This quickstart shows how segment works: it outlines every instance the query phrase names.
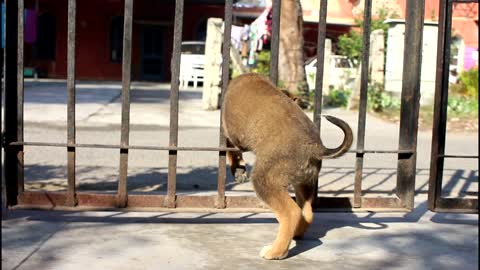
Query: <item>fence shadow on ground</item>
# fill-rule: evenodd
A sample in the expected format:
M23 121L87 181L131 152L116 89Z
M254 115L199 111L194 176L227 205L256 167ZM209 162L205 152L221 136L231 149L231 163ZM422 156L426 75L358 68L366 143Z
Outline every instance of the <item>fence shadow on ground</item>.
M28 220L38 221L68 223L87 223L100 226L137 223L152 224L166 223L183 224L273 224L277 222L272 214L264 214L246 213L239 216L230 217L216 213L199 213L193 216L183 216L173 212L150 213L152 215L137 216L121 211L104 212L100 215L79 211L32 211L17 210L8 212L7 219L24 218ZM371 231L382 231L397 223L417 223L428 212L427 201L420 202L410 213L391 213L386 215L380 212L354 213L350 212L340 213L317 213L314 223L303 239L296 240L289 253L289 257L294 257L321 246L328 232L345 227L351 227L362 230ZM193 193L204 190L216 190L217 176L217 167L203 167L193 169L185 173L179 173L177 177L177 188L180 190L184 188L188 189ZM153 168L129 175L128 181L130 190L135 190L149 188L153 191L165 191L167 182L166 168ZM27 186L32 183L42 183L46 179L63 179L60 181L49 183L65 186L65 167L59 166L35 165L29 165L24 168ZM458 189L466 191L474 184L478 184L478 171L450 170L450 178L446 180L445 187L449 189ZM99 192L117 189L117 174L105 175L90 176L90 183L83 183L79 181L77 189L81 191L86 190L94 190ZM333 188L342 179L351 177L353 182L353 169L344 167L324 167L320 176L321 180L331 173L337 176L320 184L320 196L328 187ZM478 219L442 213L435 213L428 219L432 222L446 224L460 224L470 226L478 226ZM365 191L372 187L376 188L382 185L387 179L392 177L392 172L384 168L369 168L365 175L366 179L372 175L381 175L375 182L366 187ZM77 168L77 175L92 173L102 167L97 166ZM417 194L424 194L429 183L418 183L417 188ZM237 185L231 176L227 178L227 190L232 190ZM191 184L200 178L208 179L198 182L200 186L196 187ZM339 194L348 191L349 187L340 186ZM420 169L416 172L420 174L428 173L428 169ZM391 245L392 253L398 247ZM382 190L387 194L391 190ZM110 181L101 181L106 179L114 179ZM421 237L432 237L422 234ZM373 237L379 237L376 233ZM63 226L58 229L62 230Z
M66 190L67 186L66 166L60 166L35 164L25 166L25 181L27 190ZM84 191L115 192L118 187L118 170L113 168L103 171L105 167L97 166L77 166L76 170L78 191ZM334 196L347 196L353 194L355 169L346 167L323 167L319 177L319 195L326 194ZM179 168L177 175L177 191L187 191L193 193L197 191L213 191L217 189L218 168L213 166L194 168ZM130 192L166 192L168 180L166 167L157 167L159 168L136 169L128 175L127 187ZM445 169L443 196L474 196L478 194L478 170L467 170L461 169L453 170ZM363 193L375 195L391 195L395 194L396 168L364 168ZM429 169L417 169L417 176L416 194L427 194ZM226 191L241 190L252 191L250 185L236 183L231 175L227 166Z

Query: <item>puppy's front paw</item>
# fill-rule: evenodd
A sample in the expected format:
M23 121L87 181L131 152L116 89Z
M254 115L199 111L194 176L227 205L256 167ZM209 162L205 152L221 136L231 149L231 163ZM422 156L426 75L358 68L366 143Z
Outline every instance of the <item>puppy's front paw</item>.
M285 253L281 254L282 253L275 254L275 252L273 252L271 244L267 246L264 246L261 251L260 254L261 257L268 260L281 260L287 257L288 253L288 249Z

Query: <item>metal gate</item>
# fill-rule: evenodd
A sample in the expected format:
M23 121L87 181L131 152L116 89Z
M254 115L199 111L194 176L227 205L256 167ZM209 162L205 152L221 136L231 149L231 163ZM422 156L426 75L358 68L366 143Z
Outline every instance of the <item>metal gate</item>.
M225 196L226 174L226 151L235 149L226 147L226 140L220 129L219 147L191 147L178 145L178 117L180 50L183 20L184 0L175 1L173 53L171 64L172 76L170 102L170 134L168 146L156 147L129 144L130 120L130 98L133 0L125 0L122 70L122 96L121 139L120 144L76 144L75 129L75 78L76 0L68 0L67 83L68 98L67 107L67 143L24 142L23 130L24 52L23 48L24 38L24 0L7 0L6 4L5 89L5 131L3 143L5 154L4 170L6 183L6 197L8 206L33 207L60 207L70 209L85 209L85 207L118 208L174 209L183 208L201 208L210 211L218 211L225 208L234 210L263 208L263 204L253 196ZM363 46L361 70L361 84L357 141L357 148L349 152L356 154L354 188L354 197L316 197L314 208L318 210L327 208L342 209L359 208L363 209L382 208L411 210L414 206L417 137L420 91L420 79L422 40L424 17L424 0L407 0L406 12L405 50L401 102L400 136L398 149L372 150L364 148L366 119L370 32L372 0L365 0ZM103 148L118 149L120 156L118 190L116 195L95 193L76 193L75 154L77 148ZM24 191L24 146L43 146L64 148L68 152L67 174L68 188L66 192L42 192ZM217 194L213 196L176 195L177 155L178 151L212 151L219 153L218 165ZM166 195L143 195L127 194L127 183L128 156L130 148L154 151L168 151L169 156L168 169L168 190ZM380 154L397 155L397 185L395 197L363 197L362 192L362 174L365 155ZM225 19L222 55L224 60L222 64L222 98L229 80L229 58L233 0L225 0ZM274 0L273 16L270 77L273 82L278 83L278 68L280 17L280 0ZM321 0L318 28L317 63L323 63L326 34L327 0ZM323 65L318 65L314 109L314 123L320 127L320 115L322 108ZM438 172L442 166L432 167L432 173ZM437 92L442 86L437 83ZM438 144L445 144L440 140Z
M452 16L454 3L478 3L478 0L442 0L440 3L440 9L438 43L436 83L434 109L434 121L432 137L432 142L430 176L428 198L429 209L433 211L462 212L478 212L478 198L442 198L442 185L444 165L445 159L454 159L458 158L467 159L473 158L478 160L479 156L455 154L445 154L446 133L447 113L449 82L450 46L452 39Z

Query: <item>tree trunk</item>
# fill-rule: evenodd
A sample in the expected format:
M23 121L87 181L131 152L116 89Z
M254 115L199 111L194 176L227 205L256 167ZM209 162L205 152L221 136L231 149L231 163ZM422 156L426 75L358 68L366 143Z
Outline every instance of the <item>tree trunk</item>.
M304 45L303 32L303 23L302 10L300 0L281 0L280 42L279 53L279 81L280 85L292 93L298 93L301 95L308 95L308 89L306 81L306 77L304 67L304 62L305 62L303 49Z

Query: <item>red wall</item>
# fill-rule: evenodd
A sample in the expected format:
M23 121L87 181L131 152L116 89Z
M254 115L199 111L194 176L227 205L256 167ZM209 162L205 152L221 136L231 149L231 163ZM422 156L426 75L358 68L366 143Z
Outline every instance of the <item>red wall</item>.
M303 33L305 45L304 46L304 52L307 59L316 56L317 52L318 32L318 23L304 23L304 28ZM338 37L349 32L352 27L345 25L327 25L326 29L327 37L328 39L332 39L332 45L333 47L338 40ZM335 48L333 48L334 52L335 54Z
M121 80L121 63L113 63L110 59L110 24L113 17L123 15L123 0L83 0L77 2L77 15L76 32L77 36L76 51L77 56L76 63L76 75L79 79ZM164 37L164 57L165 61L164 76L166 80L170 80L170 62L173 46L172 42L173 38L174 2L165 5L163 1L135 1L133 20L134 18L132 48L132 67L133 79L140 79L141 71L141 31L144 24L156 24L164 26L165 30ZM40 13L48 11L56 17L57 30L56 37L56 59L52 61L40 61L31 58L31 46L26 44L26 61L28 65L42 68L48 72L48 77L59 78L66 78L67 50L67 1L49 0L41 0L40 5ZM196 33L196 29L202 20L211 17L218 17L223 18L224 7L215 5L193 5L186 4L184 12L183 33L183 40L192 40ZM27 8L33 8L33 1L26 4Z

